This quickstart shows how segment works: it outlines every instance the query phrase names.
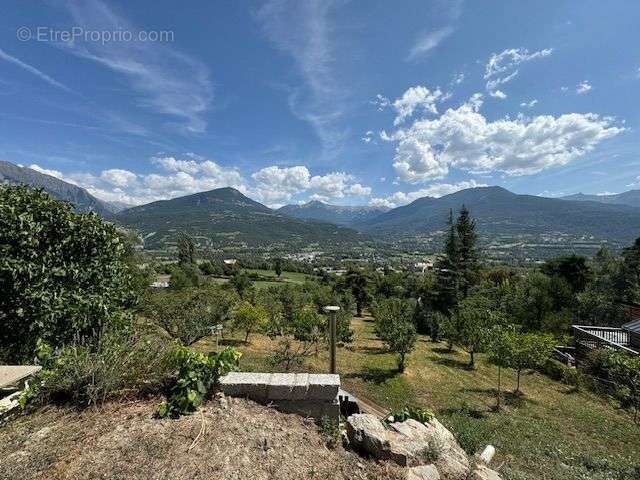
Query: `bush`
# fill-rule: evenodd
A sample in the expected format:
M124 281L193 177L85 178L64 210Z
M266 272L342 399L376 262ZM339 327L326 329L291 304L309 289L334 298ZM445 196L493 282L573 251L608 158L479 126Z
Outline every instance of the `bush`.
M218 383L220 377L237 368L241 353L232 348L227 348L219 353L213 352L206 354L195 352L186 347L180 347L175 350L174 360L179 369L177 379L166 401L161 404L157 412L158 417L177 417L184 414L193 413L211 394Z
M199 270L194 264L183 264L175 267L172 271L169 283L169 288L173 290L181 290L187 288L200 286L200 275Z
M56 201L42 191L19 187L1 186L0 191L0 326L0 353L6 361L14 363L31 360L38 338L56 348L69 344L75 338L90 338L111 324L127 322L127 318L121 312L136 302L128 267L124 262L125 250L120 236L114 225L103 221L94 214L76 214L71 205Z
M44 365L43 369L36 375L20 401L23 406L45 404L50 402L75 404L81 406L95 405L110 400L141 395L159 390L173 368L171 359L174 346L170 341L156 336L143 335L128 328L117 331L111 330L102 335L95 345L82 345L66 346L56 353L45 343L39 343L39 355Z

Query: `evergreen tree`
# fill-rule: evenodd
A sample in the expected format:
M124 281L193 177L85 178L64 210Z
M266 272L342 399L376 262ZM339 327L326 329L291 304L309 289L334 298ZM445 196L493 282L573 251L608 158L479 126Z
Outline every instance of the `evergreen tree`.
M445 242L443 255L438 261L436 265L436 297L434 300L434 305L437 310L447 315L454 311L458 303L459 297L459 284L458 273L459 259L458 254L459 252L457 231L453 221L453 212L450 210L448 222L448 234Z
M479 266L476 244L477 242L477 234L475 230L476 225L465 205L462 205L459 216L455 225L458 240L457 253L457 270L460 286L460 290L465 298L468 294L470 289L476 282L478 274Z
M196 248L195 243L192 237L184 233L180 233L178 240L178 261L180 265L195 264L196 262Z
M640 238L637 238L632 246L624 249L622 257L623 257L619 279L617 283L618 289L624 302L633 303L640 301Z

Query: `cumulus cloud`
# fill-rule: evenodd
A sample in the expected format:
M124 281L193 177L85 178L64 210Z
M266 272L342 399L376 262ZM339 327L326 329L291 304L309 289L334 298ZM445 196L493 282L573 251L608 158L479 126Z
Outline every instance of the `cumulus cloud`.
M359 183L354 183L355 177L344 172L333 172L323 175L312 176L306 166L282 167L270 166L253 173L252 177L256 183L254 189L255 195L269 204L276 202L289 201L293 196L304 193L312 194L310 198L326 201L332 199L343 198L347 196L368 196L371 192L371 188L364 186Z
M496 98L503 99L507 98L507 95L503 92L500 90L497 90L489 92L492 97Z
M43 174L51 176L59 179L63 179L64 175L60 171L56 170L43 168L36 164L32 164L27 168L29 168Z
M376 197L370 199L370 205L380 207L391 208L410 203L420 198L428 196L438 198L467 188L484 187L488 185L479 183L472 179L468 181L462 181L454 184L446 183L434 183L423 189L409 192L398 192L386 197Z
M442 92L438 87L434 92L423 86L414 86L406 90L402 96L394 101L392 106L397 113L397 115L394 121L394 125L398 125L413 114L419 107L426 112L434 114L438 113L436 106L436 102L442 97Z
M127 170L121 169L109 169L101 172L100 178L108 183L117 187L126 187L134 184L137 178L136 174Z
M576 93L579 94L585 94L592 90L592 85L586 80L584 80L576 85Z
M571 113L558 116L543 115L530 118L521 116L515 119L504 118L491 122L481 114L482 96L476 93L465 103L456 109L450 108L438 118L416 120L408 129L400 129L392 134L385 134L383 138L397 142L393 166L399 178L405 182L416 183L444 177L452 167L474 173L500 171L510 175L524 175L536 173L551 167L564 165L592 150L601 142L622 132L624 128L615 125L613 119L592 113Z

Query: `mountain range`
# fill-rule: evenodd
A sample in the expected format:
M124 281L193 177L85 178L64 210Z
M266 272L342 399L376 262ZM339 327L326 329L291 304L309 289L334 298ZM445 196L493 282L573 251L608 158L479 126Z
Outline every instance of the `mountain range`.
M370 244L371 239L390 240L437 236L445 229L450 210L457 212L464 203L476 221L480 237L484 239L528 237L528 242L535 245L541 239L562 249L575 240L584 240L596 245L604 240L618 246L627 245L640 235L640 189L614 195L590 195L578 194L563 198L551 198L515 194L501 187L480 187L463 190L439 198L423 197L409 204L386 211L380 208L335 206L316 201L301 205L287 205L275 211L232 188L223 188L129 208L118 212L118 206L99 200L80 187L31 169L0 161L0 183L21 184L42 188L58 199L72 203L81 212L94 212L123 226L136 229L145 237L145 247L157 249L173 244L179 232L187 232L198 238L200 242L214 247L235 246L297 249L302 247L317 246L321 248L336 246L362 247Z
M55 199L73 204L77 211L84 213L93 212L105 218L122 209L123 205L114 204L98 199L82 188L49 175L41 173L30 168L22 167L6 161L0 161L0 184L20 185L24 185L35 188L41 188L49 193Z
M201 243L216 247L222 247L242 244L248 247L257 246L277 246L298 248L316 243L325 246L354 245L369 239L367 235L348 228L330 223L287 217L247 197L234 188L221 188L172 199L159 201L125 210L115 215L114 220L124 226L137 229L144 237L146 247L159 248L174 243L178 232L190 233Z
M640 190L632 190L617 194L593 195L580 193L572 195L560 197L565 200L580 201L588 201L600 203L626 205L640 208Z
M311 201L307 203L299 205L286 205L276 210L281 214L296 218L324 221L347 226L362 222L365 222L389 210L388 208L368 206L342 206L332 205L319 201Z

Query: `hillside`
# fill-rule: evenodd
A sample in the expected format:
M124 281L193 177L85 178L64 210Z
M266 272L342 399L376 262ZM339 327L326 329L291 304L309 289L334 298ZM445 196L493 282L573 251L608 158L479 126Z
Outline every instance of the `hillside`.
M560 197L564 200L597 202L600 203L625 205L640 208L640 190L631 190L617 194L603 195L593 195L580 193L563 197Z
M233 188L221 188L214 190L152 203L127 209L117 214L115 220L122 225L139 230L145 238L145 247L150 248L160 248L173 243L179 232L186 232L197 238L199 242L220 247L235 244L243 244L247 246L270 246L279 245L291 247L300 246L316 243L327 246L354 244L367 240L368 237L354 230L322 222L295 219L282 215L247 197Z
M404 206L389 211L371 220L358 223L356 227L366 232L390 236L432 233L445 228L450 209L457 212L464 203L476 220L479 232L483 236L506 235L528 235L567 234L579 237L592 237L618 242L628 243L640 234L640 210L626 205L613 205L591 202L573 201L515 194L501 187L480 187L460 191L440 198L424 197Z
M356 223L369 221L388 210L383 208L367 206L342 206L332 205L319 201L311 201L301 205L286 205L277 210L278 212L293 218L316 220L328 222L343 225L350 226Z
M376 464L340 447L329 451L313 423L293 414L284 414L246 400L228 398L226 407L213 400L197 414L176 419L159 420L152 417L161 399L120 404L108 404L103 407L81 411L69 408L51 407L18 419L0 430L0 479L38 479L59 480L94 479L185 479L189 478L253 480L282 479L401 479L400 468L392 464ZM205 431L198 437L203 425Z
M18 166L9 162L4 161L0 161L0 184L23 185L43 189L56 199L70 203L74 205L77 211L85 213L92 212L104 217L108 217L118 210L118 207L98 199L90 194L84 189L49 175L43 174L32 169Z

